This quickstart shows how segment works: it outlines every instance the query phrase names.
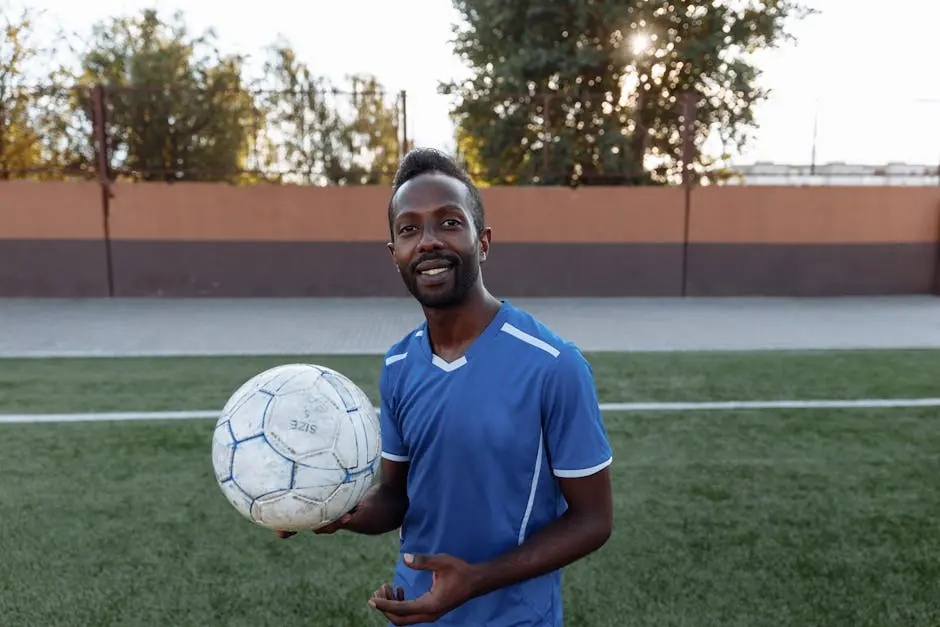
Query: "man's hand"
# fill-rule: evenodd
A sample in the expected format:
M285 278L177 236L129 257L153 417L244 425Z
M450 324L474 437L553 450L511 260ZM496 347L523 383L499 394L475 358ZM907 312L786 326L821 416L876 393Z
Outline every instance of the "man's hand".
M466 562L450 555L413 555L405 554L404 563L415 570L433 570L432 585L430 591L415 600L404 600L403 591L399 588L397 593L393 593L392 587L387 584L375 592L368 603L387 617L393 625L407 625L432 622L461 605L473 597L477 576L475 568Z
M350 511L333 522L313 530L313 533L320 535L325 534L331 534L344 528L350 521L357 510L359 506L355 506ZM280 538L285 539L297 534L297 532L279 530L275 533Z

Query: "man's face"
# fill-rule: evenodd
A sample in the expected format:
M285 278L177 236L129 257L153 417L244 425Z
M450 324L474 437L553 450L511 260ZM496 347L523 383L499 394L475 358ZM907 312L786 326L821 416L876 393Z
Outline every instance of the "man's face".
M425 174L410 180L398 190L394 198L391 228L393 239L388 248L408 290L426 308L447 308L461 304L480 277L480 264L489 246L490 228L478 236L468 204L469 200L468 190L459 180L440 174Z

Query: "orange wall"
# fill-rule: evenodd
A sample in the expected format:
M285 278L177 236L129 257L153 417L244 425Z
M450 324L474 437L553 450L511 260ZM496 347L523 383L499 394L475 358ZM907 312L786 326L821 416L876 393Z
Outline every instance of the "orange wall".
M116 185L111 205L110 231L114 240L251 241L384 241L388 238L386 215L389 190L383 187L350 188L284 187L234 187L222 184L180 184L140 183ZM715 187L695 189L692 197L689 238L692 243L935 243L940 241L940 188L816 187ZM684 192L675 188L558 188L508 187L482 189L489 224L494 228L494 240L504 242L682 243L684 236ZM0 181L0 239L102 239L103 232L100 188L93 182L46 182Z
M927 243L937 242L940 231L940 187L713 187L696 189L693 193L689 240L698 243L771 243L786 244Z
M95 182L53 182L5 181L0 184L0 240L45 239L104 239L104 230L101 187Z
M199 183L190 184L137 184L116 186L112 207L112 234L115 239L142 240L239 241L385 241L388 237L387 212L390 190L384 187L235 187ZM684 196L680 189L641 189L591 188L576 190L564 188L503 188L482 189L488 224L492 226L496 241L510 242L681 242L683 235Z

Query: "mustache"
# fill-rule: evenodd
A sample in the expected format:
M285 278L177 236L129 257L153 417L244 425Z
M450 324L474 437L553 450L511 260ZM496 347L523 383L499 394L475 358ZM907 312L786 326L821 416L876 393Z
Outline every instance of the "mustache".
M409 265L410 271L414 273L418 265L427 261L441 260L449 262L455 266L459 265L461 260L460 260L459 256L452 254L437 252L439 253L429 253L418 258Z

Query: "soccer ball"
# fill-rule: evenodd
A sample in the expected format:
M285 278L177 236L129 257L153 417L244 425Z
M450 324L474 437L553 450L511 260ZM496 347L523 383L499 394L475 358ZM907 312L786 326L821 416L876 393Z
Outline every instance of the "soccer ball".
M359 502L372 484L380 454L380 430L377 412L364 392L344 375L326 367L308 364L286 364L269 369L251 378L235 391L225 405L216 424L211 443L213 465L217 482L229 502L247 519L265 528L295 532L313 530L337 520Z

